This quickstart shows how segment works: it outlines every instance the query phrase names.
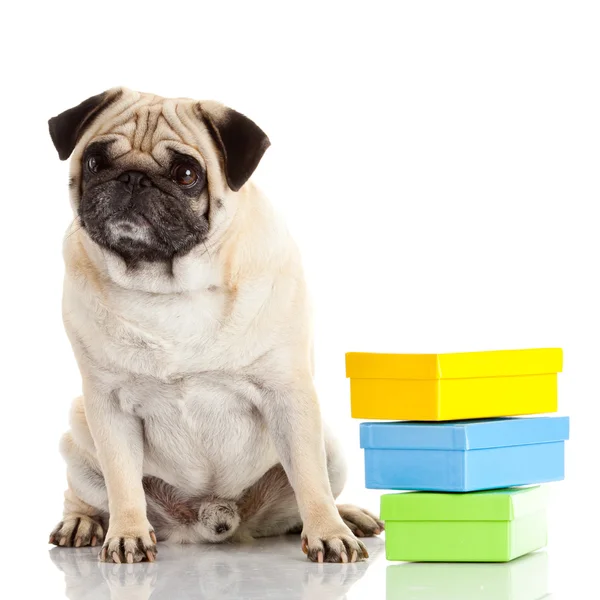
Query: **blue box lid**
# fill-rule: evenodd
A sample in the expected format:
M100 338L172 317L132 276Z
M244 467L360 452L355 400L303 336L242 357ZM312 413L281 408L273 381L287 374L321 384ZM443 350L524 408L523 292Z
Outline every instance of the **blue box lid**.
M448 422L440 423L412 422L368 422L360 424L360 448L439 450L454 450L461 451L563 441L569 439L569 417L526 417L524 418L506 418Z

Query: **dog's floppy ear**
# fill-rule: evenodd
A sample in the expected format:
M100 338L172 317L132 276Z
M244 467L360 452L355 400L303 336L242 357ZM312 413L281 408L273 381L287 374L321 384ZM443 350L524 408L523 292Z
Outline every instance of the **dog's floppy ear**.
M122 94L121 89L113 89L91 97L83 101L79 105L69 109L52 118L48 122L50 134L61 161L68 159L82 135L98 115L103 110L118 99Z
M266 134L250 119L244 115L234 110L212 101L204 101L197 104L198 111L205 122L223 157L225 173L229 187L234 191L238 191L250 177L258 165L264 153L270 145L270 141Z

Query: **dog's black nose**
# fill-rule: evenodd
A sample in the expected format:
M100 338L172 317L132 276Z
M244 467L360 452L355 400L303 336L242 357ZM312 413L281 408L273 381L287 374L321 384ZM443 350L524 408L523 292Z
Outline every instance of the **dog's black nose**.
M144 173L137 171L127 171L118 176L117 180L127 184L132 190L136 187L150 187L152 184L151 180Z

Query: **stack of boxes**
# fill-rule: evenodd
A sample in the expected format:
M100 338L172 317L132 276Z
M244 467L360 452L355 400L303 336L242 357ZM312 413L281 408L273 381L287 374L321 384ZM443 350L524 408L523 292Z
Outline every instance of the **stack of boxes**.
M411 493L384 494L381 499L381 517L386 523L386 552L388 560L459 562L506 562L545 546L547 534L545 488L534 485L564 479L564 442L568 439L569 421L566 417L509 417L557 412L557 375L562 369L562 352L559 348L526 350L422 355L351 353L346 354L346 370L350 381L353 418L380 420L361 424L360 437L365 453L366 487L374 489L415 491Z

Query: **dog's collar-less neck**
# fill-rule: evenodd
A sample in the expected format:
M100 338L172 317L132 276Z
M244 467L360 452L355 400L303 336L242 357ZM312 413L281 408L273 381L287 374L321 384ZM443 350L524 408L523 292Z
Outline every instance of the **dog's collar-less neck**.
M127 264L125 260L108 250L101 248L83 232L79 232L82 246L81 251L85 252L90 262L101 274L110 283L126 290L158 294L175 294L213 289L222 285L221 269L206 248L201 244L184 256L176 257L170 264L162 262L153 263L143 262L133 266Z

